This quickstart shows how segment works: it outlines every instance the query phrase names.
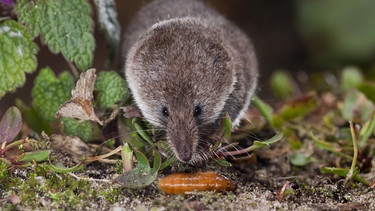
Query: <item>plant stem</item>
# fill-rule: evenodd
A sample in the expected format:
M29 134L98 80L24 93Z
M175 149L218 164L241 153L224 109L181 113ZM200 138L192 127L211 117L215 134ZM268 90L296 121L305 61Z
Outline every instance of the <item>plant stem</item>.
M78 79L79 77L79 73L77 69L73 64L74 63L68 62L68 64L74 77L74 78Z
M345 184L350 180L352 179L354 172L358 155L357 141L357 137L356 136L354 127L352 121L349 121L351 134L352 138L353 146L353 150L354 152L351 167L347 175L345 180Z

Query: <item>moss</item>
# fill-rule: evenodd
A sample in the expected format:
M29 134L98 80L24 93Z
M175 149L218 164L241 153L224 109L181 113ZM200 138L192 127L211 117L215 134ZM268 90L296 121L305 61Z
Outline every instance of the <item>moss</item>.
M123 172L123 166L121 161L119 160L120 161L116 162L115 171L117 174L122 174Z
M109 190L105 190L101 193L109 203L113 204L117 202L118 202L119 198L119 196L120 196L122 192L122 188L119 188L109 187Z
M7 170L8 165L6 161L2 159L0 159L0 190L7 188L9 179L8 168Z
M72 209L81 207L98 197L97 192L91 186L90 182L76 179L67 174L59 174L55 172L49 171L47 165L37 165L34 169L20 170L15 171L12 175L8 175L5 167L4 166L4 162L0 162L0 179L1 187L0 189L2 193L7 193L8 196L13 194L19 196L21 200L20 205L24 207L39 208L44 205L40 204L41 200L53 203L54 202L60 208L67 208ZM24 180L19 178L21 174L28 179Z

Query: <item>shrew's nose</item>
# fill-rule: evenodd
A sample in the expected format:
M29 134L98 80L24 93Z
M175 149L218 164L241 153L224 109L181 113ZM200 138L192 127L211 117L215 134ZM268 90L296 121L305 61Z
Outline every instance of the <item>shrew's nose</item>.
M189 162L191 160L192 156L192 151L188 149L184 148L186 149L181 150L181 153L179 155L180 160L184 162Z

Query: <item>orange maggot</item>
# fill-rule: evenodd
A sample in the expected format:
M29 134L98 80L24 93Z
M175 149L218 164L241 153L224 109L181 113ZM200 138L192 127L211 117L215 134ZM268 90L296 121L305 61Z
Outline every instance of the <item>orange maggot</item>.
M158 186L161 190L167 194L184 194L195 191L214 191L218 192L223 191L235 191L237 187L235 183L227 178L216 173L211 171L206 172L188 173L180 173L172 174L160 179L158 182Z

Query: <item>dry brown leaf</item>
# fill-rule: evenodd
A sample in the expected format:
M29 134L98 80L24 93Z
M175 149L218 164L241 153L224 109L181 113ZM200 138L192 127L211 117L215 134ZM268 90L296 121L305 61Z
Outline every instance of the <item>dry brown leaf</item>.
M76 87L72 92L72 98L60 106L60 107L56 114L57 119L59 116L68 117L76 118L82 120L88 120L92 121L97 122L101 125L103 125L103 123L96 115L94 111L92 103L94 86L96 78L95 70L93 68L81 73L80 78L77 82Z
M66 153L70 154L75 162L80 162L85 158L92 157L94 154L92 149L78 137L70 136L56 135L52 135L50 138L52 148L60 151Z

